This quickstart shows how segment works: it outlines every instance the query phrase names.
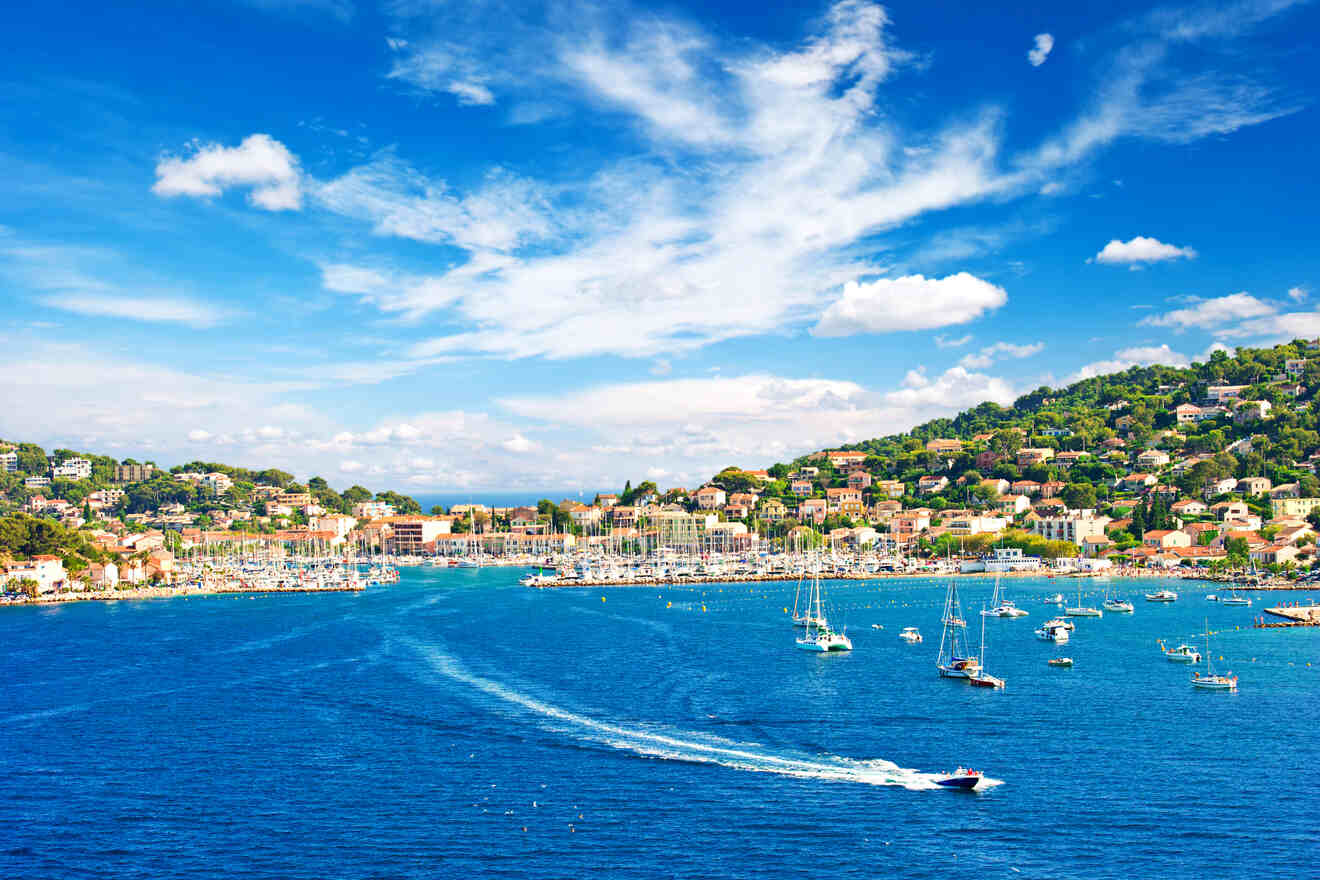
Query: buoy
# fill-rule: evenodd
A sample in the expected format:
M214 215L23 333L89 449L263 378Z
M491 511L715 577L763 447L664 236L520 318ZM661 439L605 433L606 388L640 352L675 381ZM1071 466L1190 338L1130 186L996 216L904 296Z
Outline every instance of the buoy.
M705 605L703 605L702 608L703 613L705 613L707 609Z
M601 598L601 602L603 603L606 602L606 597L602 596Z

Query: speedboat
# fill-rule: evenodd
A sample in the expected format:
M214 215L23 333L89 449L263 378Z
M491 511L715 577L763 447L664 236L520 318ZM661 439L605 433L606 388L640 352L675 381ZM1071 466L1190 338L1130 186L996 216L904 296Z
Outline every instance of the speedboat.
M1071 668L1074 664L1072 658L1068 657L1057 657L1047 661L1047 665L1052 667Z
M1105 600L1102 604L1102 609L1116 613L1134 613L1134 605L1129 601L1115 598Z
M1174 648L1164 652L1166 658L1169 662L1180 663L1199 663L1201 658L1200 654L1193 646L1182 644Z
M937 777L935 781L937 785L948 788L970 791L974 790L982 780L983 776L980 772L959 767L951 773Z
M917 628L909 626L904 628L899 634L899 638L910 644L921 643L924 639Z
M1162 602L1166 603L1176 601L1178 597L1177 593L1173 591L1165 589L1161 589L1153 593L1145 594L1145 600L1152 602Z

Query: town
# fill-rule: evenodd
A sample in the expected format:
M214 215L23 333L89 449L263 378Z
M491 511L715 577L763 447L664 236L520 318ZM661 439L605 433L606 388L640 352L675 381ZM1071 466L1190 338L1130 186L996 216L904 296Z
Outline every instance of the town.
M1320 502L1320 440L1311 401L1320 383L1320 342L1299 342L1215 357L1191 368L1145 367L1026 395L1012 409L986 404L956 417L856 446L816 451L766 469L725 468L699 487L661 489L649 481L595 497L590 504L569 500L514 507L462 504L426 513L408 496L354 486L340 494L317 476L300 485L291 474L195 463L171 468L62 450L50 455L31 443L6 443L0 451L0 484L9 513L0 523L4 579L12 599L174 585L203 571L185 560L243 557L384 560L394 563L551 565L564 571L602 569L600 560L675 557L703 565L691 575L719 575L713 560L744 560L734 572L772 577L766 556L822 550L849 561L834 572L911 571L953 563L970 572L994 549L1020 549L1023 566L1048 565L1061 570L1181 571L1204 574L1239 568L1296 580L1314 565ZM782 577L802 572L801 561L777 570Z

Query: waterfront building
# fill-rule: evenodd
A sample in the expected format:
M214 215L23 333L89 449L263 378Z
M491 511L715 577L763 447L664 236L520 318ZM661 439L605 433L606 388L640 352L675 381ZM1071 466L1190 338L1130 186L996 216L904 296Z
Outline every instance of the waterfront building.
M1071 510L1061 516L1043 516L1031 522L1030 527L1032 532L1047 540L1068 541L1080 547L1086 545L1088 539L1104 537L1106 527L1112 522L1108 517L1097 516L1094 509Z
M39 554L30 559L8 562L0 571L0 578L7 586L13 582L25 579L35 581L37 585L36 590L39 595L54 592L65 587L67 582L67 575L60 557L48 554Z

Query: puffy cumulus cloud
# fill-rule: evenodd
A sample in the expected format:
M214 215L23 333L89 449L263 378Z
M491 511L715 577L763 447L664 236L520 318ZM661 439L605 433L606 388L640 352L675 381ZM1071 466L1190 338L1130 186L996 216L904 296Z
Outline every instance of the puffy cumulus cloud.
M302 204L299 162L285 145L266 134L251 134L235 147L227 147L217 144L193 144L187 156L165 156L157 163L153 192L164 197L188 196L197 197L218 196L231 187L250 187L249 200L256 206L269 211L299 210Z
M1294 286L1287 291L1288 297L1295 302L1299 303L1305 301L1309 295L1309 289L1299 286Z
M1099 252L1092 259L1095 263L1135 265L1171 260L1181 258L1193 259L1198 255L1194 249L1167 244L1151 237L1137 236L1126 243L1114 238Z
M1019 359L1032 356L1043 350L1045 346L1045 342L1038 342L1026 344L1015 344L1000 341L982 349L978 352L966 355L959 362L960 366L970 369L983 369L990 366L1001 357L1006 357Z
M1230 325L1243 320L1273 314L1278 310L1273 304L1260 300L1245 291L1221 297L1195 300L1191 305L1162 314L1148 316L1140 321L1142 325L1171 327L1179 329L1194 328L1215 331L1228 331Z
M890 279L881 279L868 283L847 282L840 297L827 308L812 332L817 336L834 337L856 334L925 329L966 323L1007 302L1007 294L1003 288L963 272L940 279L914 275Z
M1048 33L1039 33L1033 39L1033 48L1029 50L1028 55L1029 62L1034 68L1043 65L1054 47L1054 37Z
M1191 362L1188 357L1171 349L1167 343L1156 346L1135 346L1118 350L1112 359L1094 362L1083 366L1068 381L1074 381L1090 378L1110 373L1120 372L1135 366L1162 365L1180 367L1188 366Z

